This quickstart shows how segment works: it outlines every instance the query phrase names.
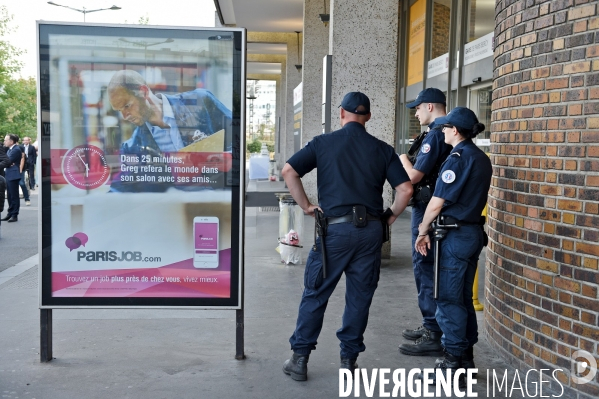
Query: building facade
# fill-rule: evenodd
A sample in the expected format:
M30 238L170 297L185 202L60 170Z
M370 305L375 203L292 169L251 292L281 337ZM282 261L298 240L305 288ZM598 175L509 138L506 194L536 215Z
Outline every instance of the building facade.
M371 96L373 117L368 129L376 136L396 147L398 154L406 151L410 142L421 130L412 111L405 107L423 88L438 87L448 96L448 110L460 105L473 109L488 129L476 141L490 155L494 169L488 204L488 243L485 276L485 323L479 329L501 356L522 372L532 369L563 369L558 375L565 391L564 397L599 397L599 377L571 367L583 355L599 360L599 33L599 3L595 0L380 0L327 0L295 0L287 2L255 0L253 15L242 0L214 0L224 8L220 21L248 27L249 31L271 30L287 38L286 66L282 71L280 112L289 122L293 114L293 104L288 99L299 81L303 83L301 146L322 131L324 91L329 90L332 113L323 116L330 119L332 128L338 128L337 105L345 91L360 90ZM283 163L293 151L293 129L280 129L281 151L278 158ZM332 55L331 86L323 88L323 56ZM315 198L315 176L304 178L309 197ZM297 54L296 36L295 31L302 31L301 54ZM300 80L298 74L291 64L303 64ZM294 8L272 14L286 3ZM259 9L262 4L269 5L268 13ZM285 21L285 28L270 19ZM387 202L391 200L390 188L386 193Z

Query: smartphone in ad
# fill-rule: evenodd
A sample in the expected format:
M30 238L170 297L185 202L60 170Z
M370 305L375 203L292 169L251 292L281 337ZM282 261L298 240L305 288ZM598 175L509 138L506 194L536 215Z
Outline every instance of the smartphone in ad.
M193 225L194 241L194 251L193 264L195 268L217 268L219 265L219 219L216 217L195 217Z

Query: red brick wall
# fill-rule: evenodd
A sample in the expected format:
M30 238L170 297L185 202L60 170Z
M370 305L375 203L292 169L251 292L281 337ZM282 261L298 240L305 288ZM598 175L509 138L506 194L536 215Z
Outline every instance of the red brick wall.
M449 40L450 18L450 8L434 1L433 6L433 28L432 35L431 60L449 52Z
M566 388L564 396L599 397L598 377L586 385L572 384L570 376L572 353L580 348L590 352L598 359L599 323L599 264L599 6L597 1L567 0L542 1L524 0L498 0L496 6L496 15L491 158L495 169L489 199L489 239L485 294L487 302L485 331L489 340L506 359L520 369L561 368L565 372L557 374Z

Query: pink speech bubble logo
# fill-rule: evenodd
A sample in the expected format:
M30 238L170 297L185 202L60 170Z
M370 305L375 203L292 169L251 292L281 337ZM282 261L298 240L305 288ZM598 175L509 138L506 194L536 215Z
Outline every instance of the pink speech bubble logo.
M73 238L78 238L80 241L82 246L86 247L85 246L88 241L89 240L87 235L84 233L80 232L73 235Z
M65 244L70 250L71 251L80 247L81 245L81 241L79 238L75 237L69 237L65 242Z

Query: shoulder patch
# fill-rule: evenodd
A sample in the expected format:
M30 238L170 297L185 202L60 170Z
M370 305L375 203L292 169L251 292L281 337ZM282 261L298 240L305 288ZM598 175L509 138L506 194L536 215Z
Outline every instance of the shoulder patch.
M427 143L423 145L421 149L421 152L427 154L425 153L429 153L431 149L431 145Z
M442 173L442 181L445 183L450 183L454 182L456 177L455 173L451 170L447 170Z

